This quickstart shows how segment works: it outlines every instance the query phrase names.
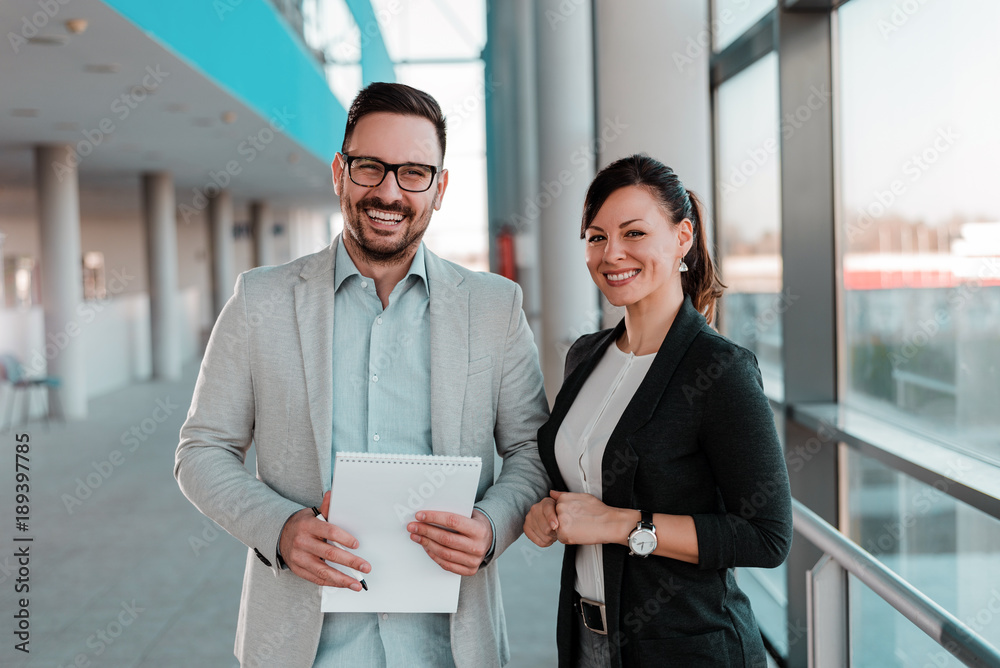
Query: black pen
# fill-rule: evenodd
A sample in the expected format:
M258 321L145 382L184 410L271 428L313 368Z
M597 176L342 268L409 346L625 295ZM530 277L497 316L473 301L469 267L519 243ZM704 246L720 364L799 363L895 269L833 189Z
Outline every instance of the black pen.
M341 566L348 569L350 571L350 575L359 581L364 591L368 591L368 587L364 579L363 575L351 568L342 564L338 564ZM317 518L323 521L327 520L316 507L311 507L312 511ZM329 541L335 546L341 549L348 550L344 546L334 541Z

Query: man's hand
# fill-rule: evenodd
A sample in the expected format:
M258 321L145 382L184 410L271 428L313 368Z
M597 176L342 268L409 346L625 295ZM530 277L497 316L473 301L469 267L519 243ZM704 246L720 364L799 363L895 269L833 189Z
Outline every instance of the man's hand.
M476 574L493 541L492 531L489 520L482 512L476 509L469 518L457 514L437 511L418 511L415 516L417 521L409 523L407 528L411 535L411 539L423 546L427 554L440 566L445 570L463 575L472 575Z
M559 526L556 509L556 502L552 497L547 497L532 506L527 515L523 527L524 534L534 543L543 548L551 546L558 538L557 530Z
M324 560L347 566L363 573L370 573L371 567L369 563L352 553L329 544L327 541L335 541L350 549L356 549L359 543L351 534L336 526L315 517L311 509L303 509L290 517L284 527L279 540L279 546L282 557L293 573L304 579L319 585L349 588L355 591L362 591L362 585L352 577L328 566ZM325 518L329 513L330 495L329 490L324 497L320 510Z

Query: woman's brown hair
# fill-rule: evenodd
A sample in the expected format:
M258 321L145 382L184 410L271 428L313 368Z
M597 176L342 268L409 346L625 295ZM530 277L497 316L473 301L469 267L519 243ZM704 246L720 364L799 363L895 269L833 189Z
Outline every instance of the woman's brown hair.
M725 285L721 283L709 252L704 229L704 207L695 193L687 190L672 169L645 154L635 154L611 163L598 173L591 184L586 195L581 231L581 239L610 195L623 187L636 186L644 188L656 199L674 226L685 219L691 220L695 243L683 259L689 269L681 275L683 294L690 296L694 307L705 316L710 324L714 319L716 301L722 296Z

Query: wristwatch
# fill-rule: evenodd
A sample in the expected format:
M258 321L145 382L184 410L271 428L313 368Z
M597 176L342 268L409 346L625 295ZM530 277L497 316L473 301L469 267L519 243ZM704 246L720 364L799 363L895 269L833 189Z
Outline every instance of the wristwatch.
M657 544L656 531L653 521L653 514L648 511L640 511L641 517L636 526L630 533L628 537L628 545L630 549L630 556L635 556L646 557L656 549Z

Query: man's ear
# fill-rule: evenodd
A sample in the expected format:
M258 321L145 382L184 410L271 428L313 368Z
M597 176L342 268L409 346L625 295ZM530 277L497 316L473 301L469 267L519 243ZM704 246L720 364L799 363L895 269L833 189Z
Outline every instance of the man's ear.
M442 202L448 183L448 169L442 169L438 175L434 205L434 210L440 210Z
M341 195L340 186L346 163L342 154L338 152L335 155L334 159L331 164L332 173L332 177L335 193L338 197Z

